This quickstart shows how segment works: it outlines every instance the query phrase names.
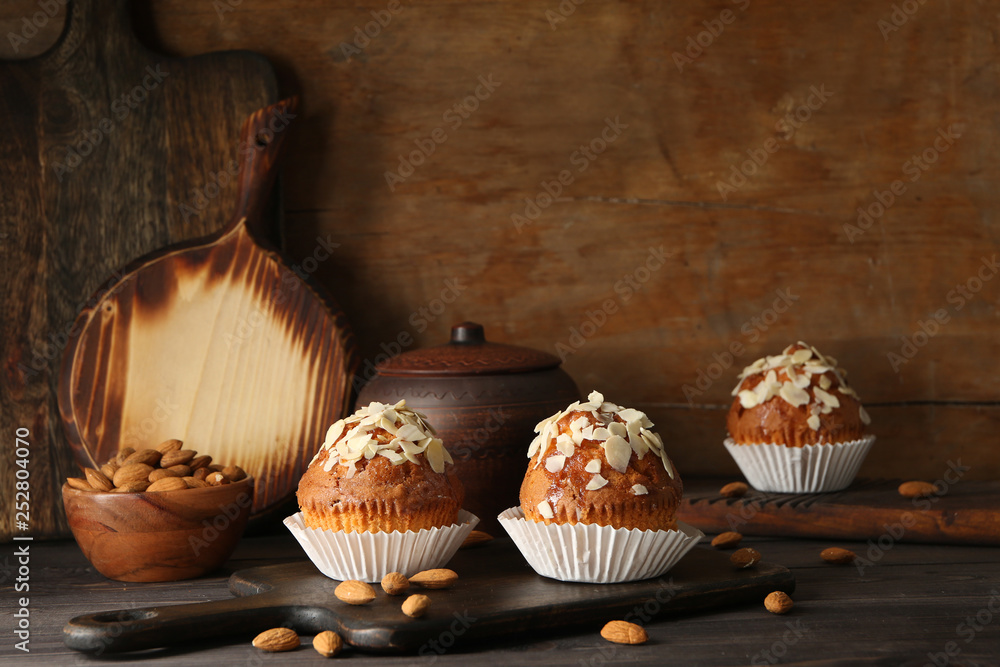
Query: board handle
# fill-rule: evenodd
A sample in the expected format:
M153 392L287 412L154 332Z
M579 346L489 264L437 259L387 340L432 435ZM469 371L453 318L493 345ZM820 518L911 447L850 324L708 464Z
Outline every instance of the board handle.
M69 621L63 630L64 643L69 649L92 654L116 653L157 648L232 635L254 635L266 629L293 624L295 608L272 601L267 593L212 602L102 612L75 617Z
M234 216L234 224L239 224L241 219L257 240L263 240L267 237L263 229L264 208L270 195L277 173L277 161L290 126L297 115L299 98L294 96L258 110L249 116L242 126L239 147L240 171L236 212Z

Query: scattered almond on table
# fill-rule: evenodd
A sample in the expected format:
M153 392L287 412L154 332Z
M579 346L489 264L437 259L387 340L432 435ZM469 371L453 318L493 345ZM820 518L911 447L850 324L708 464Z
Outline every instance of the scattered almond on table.
M270 629L263 632L256 636L252 642L253 646L263 651L270 652L281 652L294 650L300 645L300 641L299 637L295 631L289 628L280 627Z
M466 548L484 544L493 540L493 536L483 531L472 530L464 541L460 548Z
M790 597L785 593L781 591L774 591L765 598L764 605L769 612L776 614L784 614L791 610L794 603Z
M601 636L607 640L615 643L635 645L645 643L648 639L648 635L644 628L634 623L618 620L607 622L600 632Z
M68 478L67 482L70 487L81 491L127 493L168 491L224 485L240 481L248 476L240 466L223 466L211 463L211 457L206 455L199 456L195 450L184 450L182 440L170 439L153 448L136 451L133 447L125 447L99 469L85 468L83 478Z
M403 593L409 588L410 584L409 580L402 573L396 572L392 572L383 577L381 584L382 589L389 595L399 595Z
M401 608L404 614L414 618L422 616L426 611L430 604L430 598L422 594L415 594L410 596L402 603Z
M743 482L731 482L731 483L724 485L719 492L721 496L729 498L735 498L742 497L748 493L749 489L748 485Z
M909 498L924 498L936 494L938 490L935 485L924 481L910 481L902 483L898 488L898 491L901 496Z
M761 554L755 549L749 547L745 547L739 549L732 554L729 561L736 567L740 569L746 569L757 563L761 558Z
M855 560L856 555L853 551L837 547L830 547L822 551L820 555L823 560L829 563L838 564L849 564Z
M315 636L312 643L313 647L318 653L324 657L329 658L335 657L343 649L343 640L338 634L332 631L323 631Z
M356 580L349 580L341 583L336 587L334 593L336 597L347 604L356 605L362 605L371 602L376 596L374 589L367 583Z
M446 588L455 582L458 578L457 573L449 569L441 568L422 571L410 577L408 582L430 589Z
M739 544L743 537L740 533L732 531L728 531L720 534L713 538L711 542L712 546L718 549L729 549L734 548Z

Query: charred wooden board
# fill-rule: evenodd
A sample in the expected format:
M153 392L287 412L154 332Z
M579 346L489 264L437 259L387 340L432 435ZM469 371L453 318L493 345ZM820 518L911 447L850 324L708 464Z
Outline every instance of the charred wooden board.
M174 437L221 463L240 465L256 479L253 513L261 516L288 501L329 425L343 414L350 398L349 383L353 370L353 340L345 320L330 298L309 285L273 250L260 242L264 205L277 172L276 161L288 132L283 129L296 114L295 100L287 100L253 113L244 125L239 142L243 162L239 180L240 198L230 225L214 236L161 250L136 261L96 304L80 313L65 355L59 389L59 404L68 440L82 463L95 467L127 444L141 450Z
M737 570L729 563L728 554L696 547L663 577L639 582L605 585L560 582L542 577L532 571L509 539L501 539L481 548L460 551L449 565L461 576L450 589L423 591L432 599L429 610L422 618L408 618L399 610L403 598L379 594L371 604L351 607L333 597L337 582L325 577L308 561L259 567L237 572L230 578L230 588L237 598L206 603L106 612L73 618L63 630L66 646L81 651L124 652L224 637L244 640L265 629L286 625L305 635L333 629L353 646L377 652L433 652L430 642L448 632L455 641L465 644L471 639L577 626L596 630L612 619L645 620L661 615L753 602L758 603L773 590L794 591L795 581L790 571L783 566L763 562L748 570Z
M897 490L901 480L857 480L844 491L821 494L783 494L752 491L742 498L724 498L717 491L732 479L698 479L685 482L685 493L678 514L679 518L707 532L737 531L746 535L787 536L855 540L877 540L886 534L895 542L910 542L939 544L1000 545L1000 481L962 481L958 471L951 470L943 482L939 484L939 494L923 499L911 499L900 496Z
M233 52L178 59L149 51L133 36L124 0L70 0L65 30L54 46L42 56L22 61L0 61L0 116L5 130L0 146L0 282L5 287L0 297L0 348L4 368L0 388L0 430L12 434L20 427L30 430L31 503L30 532L34 537L69 536L58 490L64 478L80 474L64 437L55 399L59 359L74 331L74 319L95 293L119 278L113 274L131 261L164 245L213 233L226 225L237 202L235 178L227 185L211 186L238 156L237 133L247 115L277 99L277 87L272 67L262 56L248 52ZM14 494L0 494L0 541L13 533ZM0 458L0 484L13 489L13 458ZM162 409L143 416L154 421ZM273 220L266 226L273 237Z

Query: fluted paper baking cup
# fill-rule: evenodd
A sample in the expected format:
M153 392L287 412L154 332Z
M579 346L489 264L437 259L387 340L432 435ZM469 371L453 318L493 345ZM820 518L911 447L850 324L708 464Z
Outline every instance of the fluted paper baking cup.
M724 445L738 465L752 487L760 491L786 493L811 493L837 491L845 488L851 484L875 439L873 435L861 439L840 443L789 447L773 444L755 444L737 445L730 437L724 441Z
M662 575L677 563L704 535L701 531L677 521L678 529L669 531L616 528L591 524L547 524L526 520L520 507L513 507L500 514L498 520L532 568L540 575L563 581L594 583L615 583L647 579Z
M309 528L305 525L301 511L288 517L283 522L300 544L311 561L325 575L337 581L356 580L378 583L387 573L400 572L408 576L424 570L442 567L447 564L479 521L478 517L465 510L459 510L458 523L444 527L402 532L348 532Z

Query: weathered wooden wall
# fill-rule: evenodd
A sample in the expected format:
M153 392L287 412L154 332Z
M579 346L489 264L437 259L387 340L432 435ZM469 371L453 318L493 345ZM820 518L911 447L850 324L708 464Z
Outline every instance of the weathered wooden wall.
M869 408L879 440L861 474L936 478L958 457L976 479L1000 475L1000 329L998 255L998 54L996 2L935 3L887 2L797 3L757 0L690 2L500 2L484 3L293 0L162 0L136 17L149 46L179 56L237 47L259 51L276 63L286 93L302 93L305 111L285 172L288 250L341 299L369 361L410 333L418 346L442 343L452 322L482 321L490 337L560 353L583 392L598 387L612 400L647 410L667 437L672 455L685 473L736 472L721 445L730 390L740 366L802 338L841 360ZM435 149L399 179L386 177L420 145ZM319 238L341 244L330 261L309 261ZM761 162L743 182L728 180L753 155ZM876 215L866 230L857 226L859 206ZM589 144L602 153L591 160L578 151ZM367 27L376 36L352 42ZM535 218L519 226L512 215ZM541 205L527 212L526 197Z

